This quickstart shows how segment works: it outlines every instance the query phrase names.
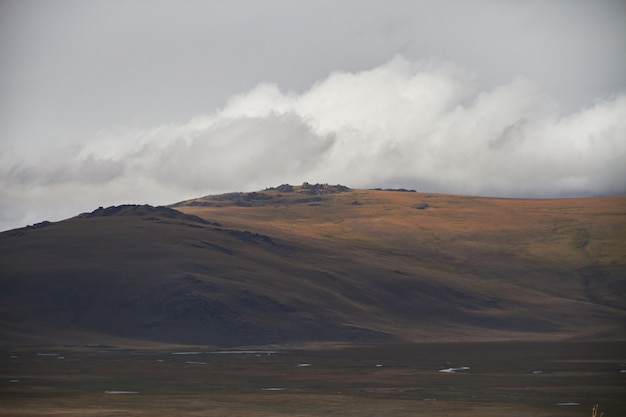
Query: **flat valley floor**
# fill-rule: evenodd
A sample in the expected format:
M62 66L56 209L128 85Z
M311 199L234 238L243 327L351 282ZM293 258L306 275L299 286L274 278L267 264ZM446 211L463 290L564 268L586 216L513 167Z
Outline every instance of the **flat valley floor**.
M126 416L350 416L591 416L592 406L598 402L606 417L626 415L626 342L570 342L535 342L396 344L356 346L340 345L219 350L214 348L153 346L127 348L98 345L52 347L3 348L0 352L0 416L79 416L83 417Z

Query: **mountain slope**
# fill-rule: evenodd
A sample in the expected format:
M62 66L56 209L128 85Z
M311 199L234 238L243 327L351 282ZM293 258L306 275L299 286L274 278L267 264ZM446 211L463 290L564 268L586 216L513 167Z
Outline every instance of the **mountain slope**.
M259 344L307 341L480 340L585 336L623 338L626 319L626 252L624 243L626 196L583 199L537 200L498 199L377 190L351 190L346 187L304 183L297 187L285 185L253 193L234 193L180 202L171 207L123 206L97 210L62 222L42 224L0 234L1 295L0 320L5 341L19 343L53 340L61 342L90 337L116 337L182 343L229 344Z

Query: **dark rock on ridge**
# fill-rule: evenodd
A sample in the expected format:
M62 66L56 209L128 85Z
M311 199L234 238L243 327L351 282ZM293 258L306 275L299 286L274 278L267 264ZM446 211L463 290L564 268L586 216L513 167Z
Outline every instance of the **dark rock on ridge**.
M159 217L178 220L188 221L205 224L217 225L217 224L209 222L197 216L183 213L179 211L163 206L159 206L155 207L150 205L121 205L119 206L111 206L106 208L100 207L90 213L84 213L76 217L79 218L109 217L111 216L152 216L151 220L155 220Z
M307 182L302 183L302 192L315 195L322 194L330 194L337 193L346 192L350 191L350 188L342 185L337 184L339 185L319 184L320 183L314 184L310 184Z

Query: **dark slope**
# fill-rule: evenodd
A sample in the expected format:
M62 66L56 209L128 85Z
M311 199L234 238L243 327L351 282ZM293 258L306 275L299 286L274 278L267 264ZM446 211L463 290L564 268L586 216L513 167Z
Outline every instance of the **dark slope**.
M550 206L544 201L519 201L523 214L536 221L520 219L513 228L506 200L353 190L338 186L309 186L271 189L256 193L235 193L179 203L176 208L136 206L102 208L62 222L41 224L0 234L1 305L0 322L4 343L46 342L71 343L86 339L116 337L178 343L242 345L309 341L480 340L583 336L622 337L626 310L624 295L625 270L619 252L605 249L617 243L623 227L624 198L597 201L604 218L581 209L581 200L560 200ZM589 259L581 260L571 245L582 245Z
M121 206L98 210L63 222L16 230L2 234L0 241L2 256L2 321L5 328L11 330L4 338L10 340L12 331L18 339L25 331L53 337L68 330L108 334L124 337L171 342L231 344L266 343L290 340L350 340L364 338L369 340L390 339L388 335L345 325L332 313L333 293L319 286L318 279L328 279L317 267L307 264L304 250L288 242L272 240L269 236L246 230L233 229L167 208L144 206Z

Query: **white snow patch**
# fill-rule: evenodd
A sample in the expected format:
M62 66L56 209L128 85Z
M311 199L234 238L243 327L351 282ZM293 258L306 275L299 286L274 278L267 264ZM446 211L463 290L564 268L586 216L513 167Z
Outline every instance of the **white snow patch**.
M13 379L8 381L11 383L18 383L21 381L17 379Z
M445 373L455 373L458 371L463 371L470 370L470 367L464 366L462 367L452 368L447 368L439 370L438 372Z
M558 403L555 405L560 406L579 406L580 404L581 403L571 402L565 402L561 403Z
M185 362L188 364L195 364L202 365L206 365L206 362L190 361Z
M313 365L310 363L299 363L294 366L298 367L310 367Z
M285 389L286 388L274 387L270 387L268 388L261 388L262 391L284 391Z

